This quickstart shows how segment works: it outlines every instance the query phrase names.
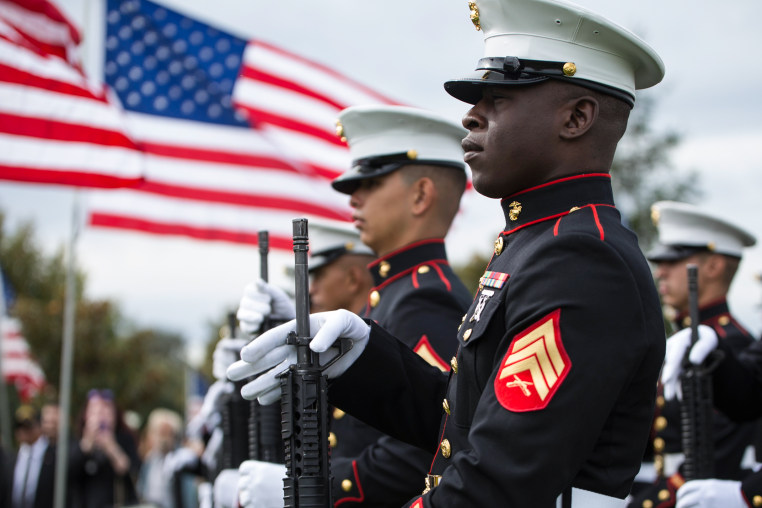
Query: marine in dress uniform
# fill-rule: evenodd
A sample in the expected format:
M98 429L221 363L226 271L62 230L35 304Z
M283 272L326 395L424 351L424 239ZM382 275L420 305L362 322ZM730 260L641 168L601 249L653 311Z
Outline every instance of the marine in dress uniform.
M361 315L387 328L429 363L444 371L449 369L449 359L458 347L453 335L473 298L449 266L443 238L428 233L381 256L369 265L373 280L366 307ZM465 134L464 129L432 113L405 107L387 106L362 106L345 109L339 116L340 134L347 139L353 161L352 168L334 181L333 185L339 191L350 195L365 181L383 176L411 165L433 165L440 172L465 171L460 143ZM399 506L423 488L423 479L432 460L432 451L424 451L389 437L337 408L333 415L331 434L333 489L335 506ZM405 208L403 200L396 206ZM376 222L385 218L375 217Z
M724 352L723 359L712 374L714 405L721 411L736 421L751 421L762 417L762 341L755 340L745 349L740 352L733 351L719 336L715 338L716 347ZM685 483L677 492L677 508L739 508L762 507L762 470L747 475L740 480L697 480Z
M674 325L678 330L690 327L688 301L687 264L697 264L699 273L698 290L700 323L712 328L727 351L732 354L737 354L748 347L754 340L750 333L733 317L729 310L726 295L744 248L756 243L752 235L709 210L685 203L664 201L653 204L652 213L659 235L659 243L646 257L657 266L655 273L659 281L664 303L674 309ZM655 479L651 485L637 492L629 506L639 508L675 506L676 491L684 482L680 469L683 459L679 401L659 397L652 431ZM748 473L742 469L742 459L747 448L754 443L755 424L734 422L722 412L715 411L713 416L714 460L714 473L717 478L738 480ZM714 256L715 267L705 264ZM718 261L729 263L729 267L716 265Z
M450 373L439 372L375 322L359 323L357 317L338 311L328 316L314 338L324 345L342 335L358 345L354 354L338 361L329 386L329 400L361 420L425 450L435 450L425 492L406 502L414 508L484 506L548 508L560 501L585 506L592 496L621 506L641 463L653 415L658 375L664 356L665 335L660 305L648 265L632 232L625 228L613 201L609 168L637 89L653 86L663 78L663 65L654 51L633 35L600 16L563 2L548 0L478 0L470 2L472 20L485 37L485 56L479 61L475 77L444 83L452 96L474 105L462 120L469 133L462 145L473 174L474 188L486 196L501 199L506 228L495 236L494 253L457 334L459 349L450 360ZM267 368L269 353L285 347L286 327L264 334L247 346L241 357L255 369ZM253 381L250 395L266 394L277 386L264 375Z
M373 324L366 350L349 370L333 382L329 396L357 416L426 449L437 449L424 494L410 501L408 506L499 506L552 507L562 493L578 488L571 500L608 496L623 499L628 493L645 447L654 407L655 387L664 352L664 333L659 302L647 264L638 247L635 235L624 227L613 201L609 174L580 172L525 188L501 199L506 228L495 240L494 254L481 279L479 290L458 331L459 350L451 360L450 380L419 368L419 363L394 344L392 336ZM476 77L444 84L451 95L477 105L490 85L530 85L551 79L577 83L632 104L632 88L649 86L661 79L661 63L653 52L635 37L596 15L559 2L493 1L471 1L471 18L485 34L485 54ZM374 394L372 406L356 398L357 386ZM389 404L401 408L397 420L379 409ZM599 52L616 53L616 72L613 62ZM465 142L466 151L479 150ZM476 122L467 116L464 125Z

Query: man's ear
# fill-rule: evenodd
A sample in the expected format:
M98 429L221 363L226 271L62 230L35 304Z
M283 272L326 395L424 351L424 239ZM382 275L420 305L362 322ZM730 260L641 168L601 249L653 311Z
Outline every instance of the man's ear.
M411 213L416 216L420 215L426 212L433 204L436 196L437 190L431 178L427 177L421 177L412 184L411 189Z
M723 255L713 254L708 256L702 265L702 268L709 279L720 279L723 275L726 269L726 265L727 261Z
M561 109L563 124L560 133L560 138L569 140L580 137L588 131L594 124L598 117L600 107L597 99L591 96L582 96L571 99L564 104Z

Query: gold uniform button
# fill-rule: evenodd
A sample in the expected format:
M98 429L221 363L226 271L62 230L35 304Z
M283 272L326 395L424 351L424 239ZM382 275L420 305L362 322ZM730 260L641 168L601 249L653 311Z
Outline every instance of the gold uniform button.
M658 396L656 400L656 406L659 408L663 408L665 404L665 398L662 396Z
M658 475L662 475L664 470L664 459L662 455L657 454L654 458L654 467Z
M683 327L687 328L691 326L691 319L689 315L682 320L682 323Z
M575 64L572 62L568 62L563 65L562 70L564 75L567 76L572 76L576 73L577 69Z
M648 500L644 500L642 504L642 508L653 508L653 501L646 499Z
M472 331L470 328L466 330L463 335L463 340L466 341L470 338Z
M665 442L663 438L658 437L654 439L653 446L655 451L657 452L661 452L663 451L665 446Z
M344 492L348 492L352 490L353 486L353 482L348 479L344 479L341 484L341 487Z
M333 413L333 418L337 420L342 418L345 416L345 412L342 410L338 408L334 408Z
M451 455L451 446L449 440L445 439L441 442L440 447L442 455L445 459L448 459Z
M727 316L721 316L718 320L719 325L723 326L727 326L730 322L730 318Z
M330 432L328 437L328 441L331 448L335 448L337 445L337 438L334 432Z
M752 502L755 507L759 507L762 506L762 496L758 495L755 495L753 498Z
M382 277L387 277L390 270L390 264L386 261L382 261L379 266L379 275Z
M376 307L378 304L380 300L380 295L378 291L375 290L370 293L369 298L370 303L371 307Z
M445 412L449 415L451 414L451 412L448 400L445 398L443 401L443 408Z
M424 274L429 272L430 271L430 267L426 265L425 265L418 267L417 272L420 274Z
M664 416L661 416L657 417L654 423L655 430L660 431L661 431L666 428L668 423L666 418Z
M657 495L659 500L664 501L665 501L670 498L670 494L669 490L665 489L663 489L659 491Z
M457 374L458 370L458 365L457 358L454 356L453 356L450 362L451 368L453 372Z
M502 237L502 235L495 240L494 245L494 251L495 255L500 255L503 250L504 246L504 241Z

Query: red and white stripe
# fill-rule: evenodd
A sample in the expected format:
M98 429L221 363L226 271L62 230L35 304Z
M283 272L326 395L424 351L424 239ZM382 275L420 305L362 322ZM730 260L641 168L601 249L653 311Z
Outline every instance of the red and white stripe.
M121 110L108 100L101 87L89 82L76 64L76 52L80 39L78 32L52 4L27 0L1 0L0 5L0 179L34 183L73 185L87 187L118 187L135 185L141 176L142 158L134 143L125 133Z
M22 401L26 401L40 393L46 382L45 375L37 362L33 358L28 344L21 332L20 322L14 318L3 317L0 326L0 338L2 342L2 374L7 383L15 385L19 396Z
M125 112L102 85L90 83L80 69L77 57L81 37L74 26L49 2L37 0L0 0L0 180L100 188L126 187L117 193L91 192L88 206L89 224L93 226L250 243L256 243L256 231L274 225L275 248L279 234L290 237L291 218L300 217L345 221L351 217L346 197L330 188L330 181L349 167L348 147L335 135L335 120L342 109L353 104L394 102L326 67L258 40L246 47L243 66L233 92L234 103L254 127L245 129Z

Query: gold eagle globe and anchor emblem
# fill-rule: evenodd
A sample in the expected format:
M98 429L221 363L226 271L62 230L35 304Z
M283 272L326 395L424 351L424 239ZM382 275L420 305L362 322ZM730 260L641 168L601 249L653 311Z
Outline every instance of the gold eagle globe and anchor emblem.
M510 207L509 212L509 219L512 221L516 221L518 218L522 210L522 206L520 202L516 201L512 201L509 206Z
M468 5L470 12L470 18L475 27L477 31L481 30L480 20L480 16L478 7L474 1L468 1Z

